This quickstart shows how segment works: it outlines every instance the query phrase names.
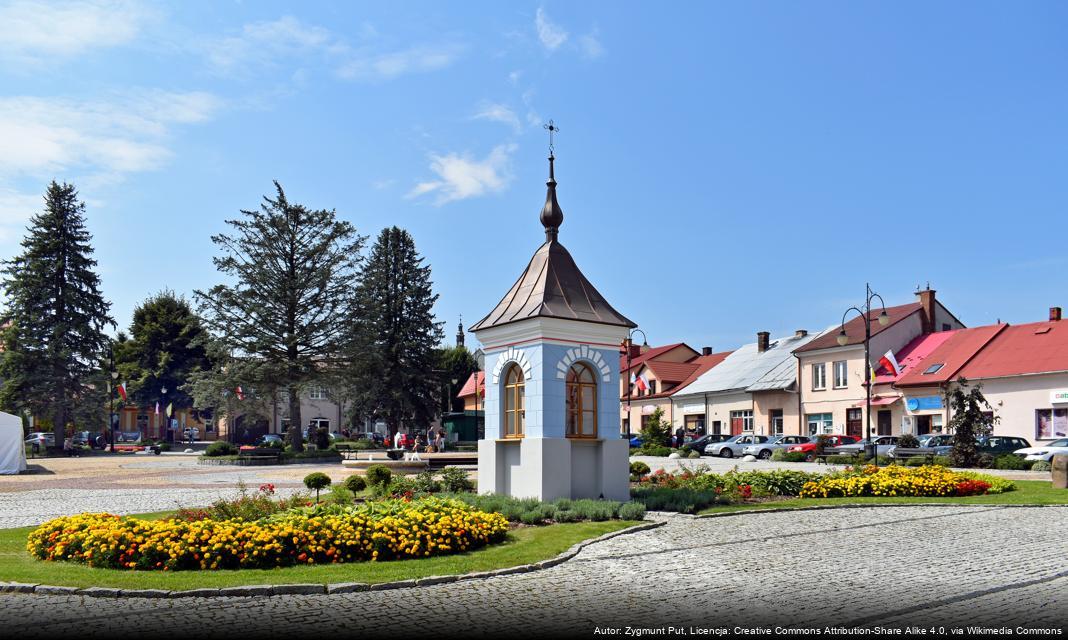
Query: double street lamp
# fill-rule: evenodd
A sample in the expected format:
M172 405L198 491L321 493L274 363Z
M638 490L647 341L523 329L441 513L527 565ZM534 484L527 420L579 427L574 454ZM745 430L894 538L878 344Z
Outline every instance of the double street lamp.
M625 375L627 376L626 383L627 413L625 425L626 425L626 436L628 443L632 436L631 423L631 400L633 393L630 381L631 361L632 357L631 350L633 339L635 333L641 333L643 340L643 348L648 348L648 344L646 334L640 329L635 328L630 331L627 338L624 339L622 347L626 357L626 366Z
M110 379L108 383L109 397L109 416L107 440L110 445L110 451L114 454L115 434L114 395L117 389L116 388L117 379L119 374L115 369L113 343L109 342L109 363Z
M858 313L862 318L864 329L864 364L866 368L863 374L865 380L866 398L866 409L865 413L867 445L868 453L878 466L877 448L873 440L871 430L871 401L873 378L869 373L873 370L870 359L870 346L872 321L871 314L871 306L874 299L878 297L882 310L877 319L880 326L888 326L889 320L883 299L871 289L870 284L866 282L866 297L863 309L854 306L849 308L844 312L839 333L837 337L837 343L841 346L846 346L850 340L845 329L846 316L852 311Z

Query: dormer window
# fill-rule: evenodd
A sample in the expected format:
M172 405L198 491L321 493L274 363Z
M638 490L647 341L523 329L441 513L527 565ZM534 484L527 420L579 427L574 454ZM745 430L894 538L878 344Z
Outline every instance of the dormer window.
M923 373L923 375L928 375L936 373L944 367L944 363L936 363L927 368Z

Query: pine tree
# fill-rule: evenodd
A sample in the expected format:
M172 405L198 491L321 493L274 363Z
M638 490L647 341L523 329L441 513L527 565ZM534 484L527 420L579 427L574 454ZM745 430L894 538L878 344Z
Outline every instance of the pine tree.
M356 413L384 418L392 438L402 424L425 426L436 416L440 391L438 378L434 375L436 346L443 338L442 323L436 322L432 310L438 296L433 293L430 267L425 265L409 232L393 226L381 232L361 273L361 281L356 291L356 305L360 310L362 322L353 324L348 373L349 391Z
M101 294L90 235L85 226L85 209L73 185L53 181L46 191L44 212L32 216L27 235L22 242L23 253L4 264L3 289L8 299L8 307L2 321L6 327L3 358L0 362L0 375L4 380L2 399L4 408L10 411L24 411L51 420L57 447L63 442L68 424L75 419L92 419L104 393L100 388L99 370L107 343L104 327L115 322L109 316L110 305Z
M191 373L212 369L207 352L206 330L201 320L185 298L169 290L165 290L141 302L134 311L129 331L130 339L115 343L115 361L120 380L129 382L128 394L137 406L150 406L158 401L164 407L171 403L175 409L194 407L191 396L183 387L189 382ZM164 388L168 390L164 396L160 391Z
M288 201L280 184L275 180L276 198L265 197L258 211L241 210L242 218L227 221L234 232L212 236L222 255L213 259L218 271L236 281L232 284L219 284L207 292L195 291L208 327L218 335L224 347L236 357L260 362L263 367L246 362L248 373L258 372L265 377L243 381L242 386L261 390L277 385L287 390L291 440L295 450L303 450L300 400L301 390L342 351L347 327L353 323L352 291L356 281L361 248L365 238L358 235L350 223L338 220L334 210L313 210Z
M945 392L946 404L951 407L953 413L947 428L954 433L951 441L952 447L949 456L953 465L959 467L975 467L979 462L977 439L991 434L999 418L993 415L993 411L981 390L981 383L970 387L966 379L959 378L956 384Z

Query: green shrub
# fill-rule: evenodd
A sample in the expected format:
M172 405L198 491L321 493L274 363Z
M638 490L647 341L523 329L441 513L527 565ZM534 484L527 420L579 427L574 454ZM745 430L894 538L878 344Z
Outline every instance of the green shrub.
M571 510L558 510L555 518L557 522L562 523L576 522L582 519L579 514Z
M1029 461L1020 456L1010 453L999 455L993 462L993 468L1008 470L1027 470L1032 467L1033 461Z
M635 476L642 477L648 474L651 470L648 464L641 461L634 461L630 463L630 475Z
M951 466L951 458L948 456L934 456L933 460L933 464L935 465L948 467Z
M788 462L804 462L806 459L808 454L804 452L786 452L783 456L783 461Z
M957 474L972 480L979 480L990 484L990 488L987 491L988 494L999 494L1018 489L1014 482L999 476L995 476L971 471L958 471Z
M330 485L332 481L328 475L320 472L314 472L304 477L303 482L308 489L316 491L316 502L318 502L320 490Z
M906 448L919 448L920 444L919 440L914 434L908 433L910 434L902 434L898 439L896 445L897 447Z
M645 505L636 501L630 501L619 506L618 515L619 519L624 520L640 520L644 519L646 511Z
M355 496L353 492L349 489L346 484L330 485L330 494L327 500L331 503L341 505L353 505Z
M346 488L354 494L359 493L365 490L367 485L366 481L363 476L355 475L351 475L345 479L343 483Z
M701 455L698 451L694 450L691 450L689 454L686 457L690 459L698 459L702 456Z
M660 457L667 457L672 451L669 447L649 444L643 444L636 452L637 455Z
M572 509L584 519L595 521L605 521L613 518L618 511L619 503L615 503L607 501L586 499L582 499L573 501Z
M416 475L412 480L415 491L422 493L436 493L441 491L441 485L434 477L434 472L428 469Z
M467 471L458 467L447 467L441 471L441 487L443 491L453 493L469 492L474 490L475 485L468 477Z
M208 445L204 455L210 457L237 455L239 451L237 446L227 441L215 441Z
M679 453L684 456L688 457L693 450L689 445L683 445L682 447L677 449Z
M692 514L719 501L719 494L713 489L704 489L700 490L685 488L678 489L662 488L639 488L632 491L632 499L644 505L647 510L658 511L666 511Z
M779 462L786 461L786 456L787 454L784 448L778 448L773 451L770 458L771 461Z
M355 450L369 450L377 448L375 444L372 440L364 439L360 439L348 443L351 448Z
M748 485L757 490L770 495L785 496L798 496L804 484L821 476L819 473L811 473L794 470L775 470L771 471L755 471L733 472L726 474L726 478L740 485Z
M161 452L166 452L172 450L172 445L167 442L158 442L157 446Z
M369 486L373 487L381 487L389 485L393 474L388 466L380 464L375 464L367 467L366 472L366 481Z
M1043 471L1047 472L1051 471L1052 467L1051 463L1048 461L1035 461L1031 468L1032 471Z

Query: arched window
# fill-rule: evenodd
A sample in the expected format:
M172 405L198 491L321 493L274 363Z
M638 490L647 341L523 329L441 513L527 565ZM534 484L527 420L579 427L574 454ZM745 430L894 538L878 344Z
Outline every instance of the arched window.
M579 438L597 438L597 389L594 375L591 367L583 363L575 363L568 371L566 382L567 403L566 410L567 437Z
M525 382L523 372L520 366L514 363L508 368L505 378L504 396L503 401L504 415L503 438L519 438L524 436L525 428L525 407L524 402Z

